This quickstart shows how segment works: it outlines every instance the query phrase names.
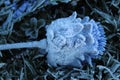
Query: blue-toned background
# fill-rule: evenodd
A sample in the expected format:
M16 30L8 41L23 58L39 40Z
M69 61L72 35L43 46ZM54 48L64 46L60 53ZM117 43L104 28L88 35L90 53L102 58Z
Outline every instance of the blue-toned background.
M45 53L45 51L37 48L27 49L20 49L6 50L0 51L0 80L60 80L112 80L119 80L120 78L120 0L0 0L0 44L4 44L21 42L25 42L39 40L46 38L46 33L45 26L49 24L54 20L60 18L70 16L75 10L78 14L77 18L78 17L83 18L86 16L88 16L96 21L101 23L102 24L105 31L107 42L104 53L101 57L102 58L94 59L94 66L92 67L86 64L83 68L61 67L59 67L55 68L47 64L46 59L46 55L39 54L41 53Z

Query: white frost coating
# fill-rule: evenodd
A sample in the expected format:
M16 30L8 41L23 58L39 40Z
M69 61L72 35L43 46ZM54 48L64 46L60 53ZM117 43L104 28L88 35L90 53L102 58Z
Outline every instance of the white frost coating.
M16 43L10 44L6 44L0 45L0 50L14 49L23 48L37 48L46 49L47 45L46 39L43 39L39 41L26 42Z
M47 49L46 49L48 53L47 58L48 63L53 66L57 67L59 65L69 66L80 67L82 66L82 63L80 63L84 61L88 62L92 67L92 61L91 59L96 57L96 56L101 54L104 50L105 45L106 41L105 37L101 37L104 36L104 31L102 32L98 29L102 29L103 30L101 26L98 25L101 25L97 23L93 20L90 20L89 17L85 17L84 19L76 18L77 14L75 11L72 15L66 18L62 18L52 21L52 23L51 24L46 26L47 33L46 33L48 45ZM100 38L104 44L104 45L100 45L99 40L100 42ZM100 51L99 47L103 48ZM97 31L99 32L96 32Z
M104 31L101 25L93 20L92 18L90 21L89 17L86 17L82 19L80 18L75 18L77 17L77 13L76 12L72 12L74 13L70 16L65 18L61 18L53 21L52 22L51 24L46 26L46 28L47 34L46 32L47 39L45 39L38 41L19 43L10 44L0 45L0 50L12 49L21 48L31 48L36 47L44 49L48 52L47 57L47 62L51 65L55 67L56 67L59 65L65 66L82 67L83 63L86 62L91 66L92 66L92 58L95 58L100 56L98 55L102 55L103 51L105 50L106 40L104 33Z

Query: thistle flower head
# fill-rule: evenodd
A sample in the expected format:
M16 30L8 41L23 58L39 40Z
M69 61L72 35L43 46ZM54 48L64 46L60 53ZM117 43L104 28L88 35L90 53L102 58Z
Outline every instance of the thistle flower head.
M62 65L69 66L80 67L82 66L82 62L86 61L87 62L92 66L92 58L95 58L102 54L105 49L104 48L106 43L106 39L104 33L103 27L100 25L101 24L96 22L92 19L88 19L90 18L88 16L83 18L84 19L79 18L75 18L77 17L77 13L75 11L72 15L66 18L62 18L52 21L52 23L51 24L46 26L47 34L46 32L48 46L47 48L48 56L47 54L48 63L53 66L57 67L57 65Z

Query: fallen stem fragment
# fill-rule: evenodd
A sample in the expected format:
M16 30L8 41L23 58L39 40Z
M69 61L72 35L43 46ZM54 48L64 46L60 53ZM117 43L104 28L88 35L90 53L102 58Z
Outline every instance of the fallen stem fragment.
M23 48L38 48L45 49L46 47L46 39L42 39L44 40L30 42L24 42L20 43L8 44L4 44L0 45L0 50L14 49Z

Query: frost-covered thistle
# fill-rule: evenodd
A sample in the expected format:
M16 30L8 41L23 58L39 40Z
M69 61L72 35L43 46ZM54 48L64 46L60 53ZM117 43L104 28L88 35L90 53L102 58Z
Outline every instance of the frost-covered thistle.
M106 43L106 39L104 33L103 27L98 23L96 23L92 18L90 21L89 17L86 17L82 19L80 18L76 18L77 15L75 11L72 15L66 18L64 18L58 19L54 21L49 25L46 27L47 33L47 41L48 45L47 49L48 55L47 54L48 63L49 63L54 66L61 65L68 65L77 67L81 67L82 65L81 61L82 62L85 61L89 63L92 67L92 61L91 59L96 57L102 54L105 49L104 48Z
M105 50L106 40L104 33L103 27L100 25L101 24L96 22L92 19L89 19L89 17L86 17L82 19L80 18L75 18L77 17L77 13L75 11L72 15L66 18L62 18L52 21L52 23L46 26L46 28L47 34L46 32L47 39L44 39L37 42L36 40L35 42L23 43L12 44L2 45L0 46L0 50L16 48L29 48L29 46L32 47L38 47L44 49L48 52L47 57L47 62L51 65L55 67L59 66L57 65L64 66L69 66L78 67L82 67L82 66L86 61L91 67L92 65L92 59L98 57L100 56L98 55L102 55L103 51Z

